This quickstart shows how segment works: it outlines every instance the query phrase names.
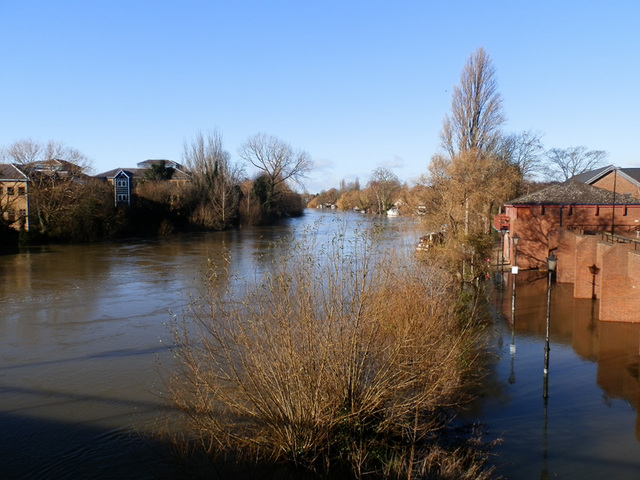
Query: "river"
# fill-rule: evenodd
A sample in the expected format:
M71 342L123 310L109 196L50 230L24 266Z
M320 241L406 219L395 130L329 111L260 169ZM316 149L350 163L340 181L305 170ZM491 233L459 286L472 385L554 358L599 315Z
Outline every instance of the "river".
M269 267L269 258L279 253L271 243L316 225L318 235L328 240L345 218L351 226L377 221L388 241L401 237L398 248L412 248L417 235L398 236L405 218L373 219L353 213L310 210L301 218L287 220L276 226L89 245L58 245L33 248L0 258L0 443L3 458L0 467L1 478L178 478L180 470L172 461L166 446L152 439L169 410L162 377L171 367L169 323L199 290L207 259L220 258L224 251L230 252L233 270L242 277ZM549 397L545 409L542 397L542 371L546 292L545 277L522 273L518 276L515 329L510 319L510 284L495 290L496 321L490 335L493 359L483 399L470 414L487 427L487 439L503 438L494 461L507 478L554 478L632 478L640 474L637 408L640 401L638 370L640 333L636 325L604 324L595 319L591 301L573 301L567 285L553 285ZM513 337L516 353L510 354Z

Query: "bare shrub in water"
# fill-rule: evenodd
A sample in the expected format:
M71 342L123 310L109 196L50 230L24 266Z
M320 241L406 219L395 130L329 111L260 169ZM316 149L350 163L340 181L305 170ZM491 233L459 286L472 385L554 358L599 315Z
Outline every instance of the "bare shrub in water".
M453 453L446 462L440 435L452 407L460 403L474 364L474 330L471 318L463 315L455 291L443 270L378 250L366 235L357 235L349 241L343 234L327 246L316 245L310 235L294 247L287 259L274 264L269 272L251 281L233 282L224 264L210 271L208 294L188 310L184 323L176 326L176 354L181 368L172 385L173 402L186 415L190 428L210 455L233 454L234 458L286 462L314 469L348 468L359 478L370 474L389 476L435 475L441 478L462 478L476 458ZM478 470L471 478L481 478Z

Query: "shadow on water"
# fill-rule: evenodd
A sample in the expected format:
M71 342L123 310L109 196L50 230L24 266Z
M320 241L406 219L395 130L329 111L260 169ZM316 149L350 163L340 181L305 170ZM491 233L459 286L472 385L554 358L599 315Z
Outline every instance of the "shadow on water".
M0 464L0 477L4 479L68 479L89 478L112 479L132 478L147 479L178 478L179 469L171 463L170 445L125 431L101 429L100 428L6 413L0 413L0 428L3 433L0 437L0 448L3 458Z
M56 245L27 248L14 255L0 256L0 337L3 341L0 357L0 478L66 479L91 478L181 479L186 478L311 478L306 474L286 469L216 464L215 468L196 456L176 463L171 443L161 437L161 432L181 430L166 400L159 367L165 361L170 369L171 355L163 340L171 336L166 323L189 302L191 292L198 294L207 262L231 251L231 269L239 278L270 267L273 255L285 254L290 244L280 241L323 220L319 235L329 239L336 231L335 223L344 217L354 224L363 220L357 216L312 212L304 218L285 220L281 226L245 228L232 231L184 235L163 239L82 245Z
M201 479L222 480L232 478L247 478L263 480L317 480L320 476L293 468L268 465L246 465L225 461L211 462L198 454L178 455L171 440L124 430L112 430L89 426L0 412L0 450L3 456L0 465L0 478L8 480L40 479L71 480L81 479L118 480L126 479L147 480L176 480Z

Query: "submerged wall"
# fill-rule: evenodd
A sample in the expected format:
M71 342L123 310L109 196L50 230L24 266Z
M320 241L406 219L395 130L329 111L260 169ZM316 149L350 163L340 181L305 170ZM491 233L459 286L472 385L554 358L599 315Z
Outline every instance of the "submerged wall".
M640 323L640 245L632 243L610 243L595 235L582 235L563 229L555 231L551 243L557 248L556 253L558 259L557 282L562 283L574 283L574 298L590 298L599 299L599 320L606 321Z

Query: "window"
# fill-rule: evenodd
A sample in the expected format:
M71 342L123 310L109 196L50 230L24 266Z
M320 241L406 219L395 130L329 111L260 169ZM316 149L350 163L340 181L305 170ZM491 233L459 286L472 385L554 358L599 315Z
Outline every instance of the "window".
M4 187L0 186L0 197L3 193L3 188Z
M15 210L13 209L9 209L7 213L8 213L8 221L12 222L15 221Z
M26 209L20 209L19 212L19 216L22 217L26 217L27 211L26 213Z
M599 216L600 211L599 208L601 207L597 206L595 208L595 216Z
M20 186L19 188L18 186L18 195L21 196L25 196L26 192L26 190L24 186Z
M7 187L7 196L10 196L15 195L14 188L15 187Z

